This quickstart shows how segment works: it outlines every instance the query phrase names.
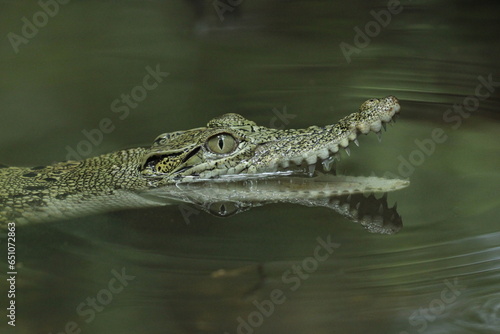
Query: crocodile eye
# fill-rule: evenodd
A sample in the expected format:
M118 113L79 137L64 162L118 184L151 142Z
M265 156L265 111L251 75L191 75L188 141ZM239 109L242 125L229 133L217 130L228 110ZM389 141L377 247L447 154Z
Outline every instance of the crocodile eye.
M238 207L235 203L229 202L217 202L213 203L210 203L208 209L211 214L216 216L219 217L228 217L238 212L239 211Z
M216 154L228 154L232 152L236 149L237 145L237 141L233 136L226 133L222 133L213 136L208 139L206 143L206 146L209 151Z

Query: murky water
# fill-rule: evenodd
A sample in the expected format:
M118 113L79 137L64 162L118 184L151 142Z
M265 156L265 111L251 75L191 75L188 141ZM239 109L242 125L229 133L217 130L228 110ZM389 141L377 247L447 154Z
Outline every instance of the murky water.
M2 1L0 13L1 46L0 55L2 118L0 125L0 162L10 165L41 165L78 156L83 158L152 141L159 133L202 126L212 117L228 112L238 112L262 125L295 128L333 123L359 106L365 99L393 94L401 100L403 114L378 143L375 135L364 137L338 167L348 175L383 175L411 179L411 187L389 194L403 218L403 228L395 235L371 234L328 209L279 204L262 206L225 219L176 207L127 211L47 224L28 226L17 230L16 328L8 325L5 315L0 322L1 333L119 333L500 333L500 259L498 116L500 81L497 5L450 1L404 2L398 7L384 1L335 4L329 1L246 1L219 17L212 1L88 2L61 4L45 21L38 3ZM4 314L7 300L6 266L1 266L0 303ZM162 73L145 85L144 78L153 70ZM26 19L32 23L35 15L39 28L23 28ZM93 129L100 129L101 136L87 138Z

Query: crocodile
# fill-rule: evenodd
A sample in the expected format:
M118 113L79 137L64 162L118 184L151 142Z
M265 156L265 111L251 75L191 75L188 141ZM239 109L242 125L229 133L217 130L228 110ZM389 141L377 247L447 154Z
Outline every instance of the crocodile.
M228 113L210 120L206 126L183 131L165 133L158 136L150 147L141 147L123 150L78 161L64 161L47 166L27 167L0 167L0 228L5 228L8 222L25 223L75 217L122 208L158 205L158 197L144 195L152 190L168 189L166 198L188 201L186 196L176 196L180 185L192 183L232 182L252 180L257 181L287 177L293 183L300 179L308 179L315 175L316 165L320 165L328 172L342 148L349 154L349 145L352 141L358 146L357 135L372 132L380 134L386 123L392 122L400 110L399 101L393 95L382 98L374 98L363 102L358 111L350 114L333 125L313 126L303 129L277 129L260 126L238 114ZM362 186L349 188L344 186L343 193L359 193ZM384 186L383 181L378 190L394 190L394 184ZM333 186L327 193L338 193ZM213 188L212 196L218 197Z

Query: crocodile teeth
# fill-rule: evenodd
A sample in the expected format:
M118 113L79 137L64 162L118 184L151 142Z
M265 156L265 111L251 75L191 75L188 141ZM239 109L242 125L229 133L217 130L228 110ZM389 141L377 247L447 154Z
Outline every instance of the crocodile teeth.
M383 122L382 125L382 126L385 132L386 130L387 132L386 123Z
M308 171L311 176L314 174L316 167L316 165L314 164L312 164L308 166Z
M322 161L322 165L324 170L328 172L329 171L331 170L335 160L336 159L332 156Z
M331 143L329 147L321 149L311 154L305 154L302 156L297 156L289 160L279 162L279 167L290 171L290 164L293 163L300 168L299 169L291 168L292 172L307 173L312 176L320 164L325 172L329 172L334 168L336 160L341 161L341 156L339 152L340 147L344 148L347 155L350 156L351 152L349 145L352 140L356 146L360 146L357 136L361 133L367 134L372 131L376 134L379 141L381 141L382 128L386 130L386 121L376 121L369 124L359 124L351 129L342 136L344 137L335 143ZM393 116L388 122L392 124L395 120Z

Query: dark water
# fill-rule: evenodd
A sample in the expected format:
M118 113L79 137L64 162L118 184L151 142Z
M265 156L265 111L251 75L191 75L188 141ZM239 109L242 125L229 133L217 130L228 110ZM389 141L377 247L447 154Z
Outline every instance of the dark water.
M201 212L188 215L177 207L115 213L17 229L16 328L10 327L2 314L1 333L412 333L500 333L500 259L498 115L500 83L498 28L498 5L491 2L441 1L403 1L398 7L384 1L337 3L330 1L245 1L219 18L212 1L186 1L129 1L125 2L79 1L48 8L54 15L45 19L37 2L1 1L0 95L2 118L0 125L0 161L9 165L41 165L65 159L72 152L83 158L152 141L159 133L202 126L213 116L235 111L265 126L301 127L333 123L369 98L396 95L402 102L402 115L379 144L374 135L367 136L338 167L349 175L388 175L411 179L411 187L389 194L389 202L397 202L405 225L397 235L386 236L371 233L324 208L308 208L290 205L267 205L223 220ZM4 312L7 304L6 266L1 266L0 303ZM143 89L145 75L157 69L163 73ZM36 15L39 31L22 27ZM91 143L85 135L100 127L100 135ZM354 28L368 29L368 38L357 37ZM134 94L138 99L127 104L121 94ZM322 261L313 259L319 246ZM279 118L285 112L294 118Z

